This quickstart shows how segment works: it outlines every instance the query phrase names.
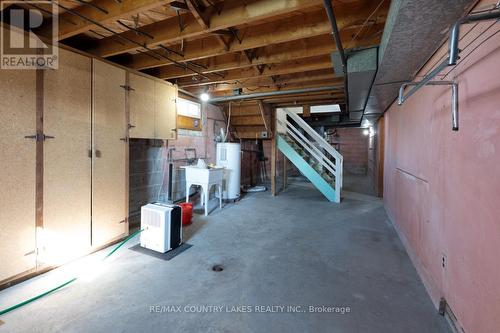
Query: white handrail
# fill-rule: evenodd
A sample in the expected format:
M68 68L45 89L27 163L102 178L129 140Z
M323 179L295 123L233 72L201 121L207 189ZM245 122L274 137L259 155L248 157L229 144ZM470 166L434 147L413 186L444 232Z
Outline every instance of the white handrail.
M324 149L337 159L343 159L342 155L333 147L320 135L315 131L301 118L296 114L285 109L281 109L292 119L320 145Z
M325 155L312 143L297 129L289 122L287 120L286 124L287 132L293 131L296 135L300 137L302 141L306 142L312 149L315 153L315 157L321 165L325 166L327 165L334 170L336 170L337 169L335 164ZM313 153L311 152L309 147L304 147L309 150L312 155ZM282 122L278 120L279 123L282 124ZM334 174L336 173L334 172L330 171Z
M320 135L313 129L297 114L284 108L278 110L285 113L285 118L280 120L278 113L276 117L277 125L281 126L282 130L291 137L304 148L306 149L308 153L318 161L321 166L325 168L334 176L335 182L334 186L337 196L336 201L340 201L340 190L343 185L343 156ZM310 139L305 136L300 130L286 119L288 115L303 131L309 135ZM328 157L329 156L333 157L334 162Z
M303 141L303 140L293 133L293 131L287 129L287 132L298 142L317 160L318 160L320 164L324 167L335 177L336 173L330 166L321 162L321 158L322 159L327 157L325 155L321 153L322 156L318 157L315 153L313 153L312 149L307 146Z

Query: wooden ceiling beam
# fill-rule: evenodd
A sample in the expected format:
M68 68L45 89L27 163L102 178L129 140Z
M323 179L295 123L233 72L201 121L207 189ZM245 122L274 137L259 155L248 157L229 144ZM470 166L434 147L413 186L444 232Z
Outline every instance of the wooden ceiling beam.
M113 22L121 18L129 17L138 13L146 11L173 2L170 0L124 0L120 1L100 0L95 0L91 2L100 8L104 9L107 13L95 9L89 6L80 6L73 9L77 13L94 21L104 24L109 22ZM59 40L65 39L90 30L96 28L90 21L69 12L64 12L59 15ZM40 33L43 35L52 28L49 23L41 27Z
M320 57L307 58L285 63L268 65L259 72L256 73L252 68L246 68L238 69L226 72L223 78L216 77L209 80L203 79L197 81L193 81L193 78L184 78L176 81L177 85L184 88L196 86L211 85L219 83L225 83L233 81L237 81L281 75L318 70L325 70L330 73L332 78L334 75L331 60L329 56L318 56ZM161 74L159 77L162 78Z
M342 100L345 98L342 96L335 95L331 95L319 94L321 95L317 95L309 96L311 95L293 96L289 96L273 98L267 98L264 100L268 103L289 103L299 101L306 103L312 103L313 101L334 100Z
M203 11L193 0L186 0L187 7L198 23L203 29L208 31L210 28L210 17L212 10L208 11L208 10ZM229 43L225 41L225 39L219 34L214 34L214 36L219 43L224 49L228 50L229 46Z
M274 87L260 87L248 86L242 89L243 94L251 93L268 92L273 92L278 90L283 91L306 88L315 88L329 86L334 86L340 88L331 91L330 94L334 94L336 96L343 96L342 81L337 78L327 80L316 81L297 83L291 84L281 89L277 89ZM231 96L234 94L230 91L215 91L213 94L209 89L208 91L213 97ZM200 93L206 91L198 87L193 87L191 88L185 89L194 94ZM315 94L311 92L302 94L300 94L291 92L288 96L297 96L308 95ZM328 94L323 91L322 94Z
M299 59L331 54L336 48L335 44L330 34L327 34L301 40L267 46L259 49L252 61L248 61L248 57L243 52L233 53L229 53L222 55L198 60L197 62L204 65L207 68L201 71L205 74L216 72L225 71L248 67L255 65L259 65L273 63L275 64ZM184 69L174 65L166 65L146 71L150 74L156 76L161 72L164 79L172 79L197 75L191 71ZM350 46L357 47L365 47L374 46L379 43L379 38L368 38L352 43L346 43ZM343 33L347 38L349 30ZM383 24L380 28L383 29Z
M278 44L301 40L318 36L323 36L331 33L331 26L323 10L321 11L316 11L294 16L288 19L262 24L249 28L242 41L233 41L229 47L229 51L207 38L191 41L183 56L174 55L172 60L179 61L189 61L223 55L229 52L240 52L247 50L264 47L268 47L274 44ZM341 32L341 37L344 41L344 48L350 48L367 42L370 38L378 44L381 37L377 34L372 37L368 36L361 41L356 40L352 40L352 34L359 29L364 20L369 14L370 6L366 6L358 10L352 7L352 12L346 13L344 18L338 21L338 25ZM156 59L146 54L135 54L126 65L138 70L143 69L157 67L172 64L171 61L164 59ZM383 25L379 24L376 28L383 29ZM304 50L303 46L297 50ZM315 45L316 49L321 45ZM332 45L331 42L326 45ZM252 62L256 62L255 58Z
M306 101L284 102L269 102L272 106L277 107L294 107L307 105L310 106L320 105L335 104L345 104L345 101L336 99L326 99L322 100Z
M218 84L210 87L210 92L223 91L232 91L236 89L244 88L248 86L257 87L275 87L278 89L294 83L301 83L305 82L314 81L327 80L335 78L333 72L325 74L318 74L317 71L313 71L309 72L300 73L299 75L295 74L277 78L278 79L273 80L272 76L268 77L259 77L252 79L245 80L245 82L228 83ZM338 83L342 83L342 79L338 77Z
M186 3L189 10L201 27L205 30L209 29L210 23L210 19L205 11L204 13L193 0L186 0Z
M152 39L136 34L132 31L123 32L121 35L143 45L151 47L161 44L170 44L175 42L179 42L183 39L196 37L214 31L221 30L240 25L247 24L260 20L267 19L271 17L305 9L316 6L322 2L319 0L256 0L249 3L246 1L241 0L232 2L222 8L219 15L213 15L205 26L199 25L195 16L187 14L184 18L184 22L186 26L182 31L179 31L177 18L171 18L144 26L140 29L154 38ZM107 57L140 49L137 44L129 42L119 43L114 42L113 38L104 38L96 43L95 47L89 50L92 53L102 57Z

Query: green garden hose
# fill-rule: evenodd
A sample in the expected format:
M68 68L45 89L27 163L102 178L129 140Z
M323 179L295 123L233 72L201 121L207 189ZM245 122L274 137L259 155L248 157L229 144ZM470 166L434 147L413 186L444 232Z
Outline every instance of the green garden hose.
M0 316L1 316L35 301L62 288L72 283L78 279L78 277L75 277L51 289L31 298L10 307L0 311ZM102 259L104 260L108 258L127 242L143 231L145 229L141 229L133 233L127 237L122 241L111 251Z

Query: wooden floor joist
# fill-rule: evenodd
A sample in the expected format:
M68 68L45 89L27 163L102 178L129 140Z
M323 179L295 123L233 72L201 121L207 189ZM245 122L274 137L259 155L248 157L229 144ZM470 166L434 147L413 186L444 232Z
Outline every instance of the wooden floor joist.
M329 93L325 92L266 97L260 101L273 106L330 103L345 104L342 77L333 70L332 55L337 49L332 33L332 28L321 0L193 0L182 1L162 0L128 0L116 1L94 0L92 4L64 3L71 10L66 12L60 7L59 39L85 51L176 84L195 96L206 92L215 97L258 92L268 92L331 85L340 88ZM390 1L351 0L332 0L342 45L347 51L379 45L390 5ZM117 20L123 20L124 24L117 25Z

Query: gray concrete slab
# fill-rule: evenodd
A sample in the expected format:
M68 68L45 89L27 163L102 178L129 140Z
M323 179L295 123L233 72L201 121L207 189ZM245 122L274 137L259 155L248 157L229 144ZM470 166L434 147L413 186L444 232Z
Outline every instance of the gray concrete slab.
M194 246L172 260L165 261L129 250L136 240L120 250L93 279L81 281L2 317L1 332L211 332L449 332L445 319L438 315L386 215L380 200L372 196L346 191L341 205L327 202L309 183L296 180L288 189L273 199L268 192L248 195L235 204L227 204L222 211L214 210L207 218L196 214L193 225L185 229L186 242ZM0 292L0 309L64 280L70 274L64 267ZM348 314L310 312L309 306L323 306L349 308ZM284 312L255 312L255 306L285 306ZM222 312L197 312L202 305L222 306ZM213 272L211 266L222 263L223 272ZM300 306L300 312L294 313L287 306ZM152 307L158 305L161 312L151 311ZM278 308L263 308L264 311L282 310ZM253 312L230 312L239 309Z

